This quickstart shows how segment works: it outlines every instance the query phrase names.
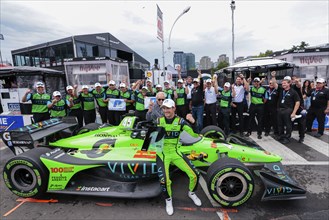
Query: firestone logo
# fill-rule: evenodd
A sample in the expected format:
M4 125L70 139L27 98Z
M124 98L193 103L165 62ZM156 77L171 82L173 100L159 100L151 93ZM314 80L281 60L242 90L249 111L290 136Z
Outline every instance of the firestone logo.
M76 191L80 191L93 192L106 192L110 191L110 187L93 187L79 186L76 190Z

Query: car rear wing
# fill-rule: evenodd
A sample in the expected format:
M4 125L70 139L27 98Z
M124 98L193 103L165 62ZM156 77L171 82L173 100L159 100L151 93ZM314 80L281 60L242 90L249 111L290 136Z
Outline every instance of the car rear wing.
M66 129L72 128L72 134L78 123L76 117L72 117L67 117L61 118L53 118L48 120L33 124L29 125L13 130L9 131L5 131L1 133L1 137L3 141L15 155L17 155L30 149L34 148L34 143L47 137L58 132L61 132Z

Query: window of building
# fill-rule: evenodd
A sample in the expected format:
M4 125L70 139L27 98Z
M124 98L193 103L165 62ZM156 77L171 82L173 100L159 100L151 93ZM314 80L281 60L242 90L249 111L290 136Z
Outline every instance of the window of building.
M76 45L77 57L87 57L86 45L83 43L77 42Z

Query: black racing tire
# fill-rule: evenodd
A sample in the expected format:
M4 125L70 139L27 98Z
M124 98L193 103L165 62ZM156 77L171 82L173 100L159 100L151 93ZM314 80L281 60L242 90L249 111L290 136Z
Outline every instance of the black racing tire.
M254 182L252 174L248 168L242 163L236 159L230 158L221 158L214 162L208 169L206 178L208 190L213 199L217 202L224 207L236 207L241 205L248 201L251 196L252 196L254 188Z
M44 165L40 159L41 155L52 150L50 148L39 147L23 153L19 155L12 158L5 164L3 172L3 176L5 184L11 192L18 196L26 198L30 197L35 198L42 196L46 191L48 183L49 172Z
M224 131L220 128L217 126L212 125L208 126L202 129L200 133L201 134L205 137L207 137L215 139L219 139L226 140L227 137Z
M91 131L99 129L102 125L97 123L92 123L88 124L84 126L79 129L78 130L76 133L77 135L85 133Z

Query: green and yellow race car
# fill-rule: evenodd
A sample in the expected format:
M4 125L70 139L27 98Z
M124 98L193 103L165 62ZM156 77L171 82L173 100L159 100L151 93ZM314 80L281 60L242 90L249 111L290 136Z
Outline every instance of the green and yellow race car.
M162 127L158 127L147 121L137 122L137 117L127 115L118 126L94 124L89 124L80 129L76 130L77 123L75 118L52 119L11 131L6 131L1 134L3 141L16 155L7 162L4 167L3 175L6 186L15 194L21 197L38 197L47 192L56 193L114 197L125 198L147 198L157 196L161 193L161 189L157 174L156 155L157 150L161 149L166 133ZM299 199L305 198L306 191L300 187L288 176L280 162L283 158L263 150L254 143L234 135L227 137L221 129L215 126L207 126L202 131L200 137L194 138L185 132L181 133L178 147L206 177L208 191L214 200L224 207L234 207L244 204L252 195L255 187L254 176L260 177L264 185L263 200ZM44 139L44 144L37 143Z

